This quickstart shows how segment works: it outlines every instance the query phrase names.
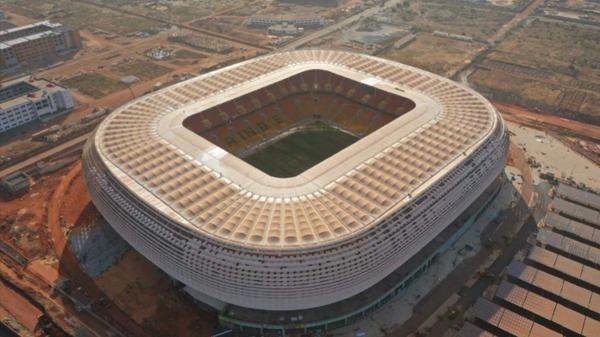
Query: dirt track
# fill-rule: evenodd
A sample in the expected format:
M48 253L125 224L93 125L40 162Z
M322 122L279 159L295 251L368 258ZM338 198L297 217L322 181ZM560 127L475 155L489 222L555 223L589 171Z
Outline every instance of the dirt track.
M515 27L523 20L533 13L534 13L537 8L545 1L543 0L534 0L522 11L515 16L508 22L499 29L488 41L489 43L494 44L502 40L506 37L507 33L511 31Z
M593 125L579 122L555 116L549 113L538 113L519 106L498 102L493 102L494 106L500 111L506 120L535 128L546 128L561 133L566 133L573 136L585 137L591 140L600 140L600 127Z

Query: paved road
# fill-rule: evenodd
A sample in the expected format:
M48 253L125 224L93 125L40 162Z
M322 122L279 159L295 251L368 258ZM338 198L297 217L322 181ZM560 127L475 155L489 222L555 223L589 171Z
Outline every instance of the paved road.
M494 44L503 40L510 31L518 25L525 19L531 15L545 0L534 0L526 7L509 21L500 28L488 41L490 44Z
M361 19L362 18L374 15L381 10L392 8L398 4L402 4L405 0L389 0L382 6L377 6L371 7L339 22L324 28L311 34L307 35L292 42L280 49L281 50L294 50L307 44L311 41L325 36L343 28ZM489 46L482 53L488 51L491 46L503 40L510 31L533 13L544 0L534 0L522 11L513 17L510 21L505 24L488 40Z
M293 50L298 48L302 46L315 39L320 38L336 31L359 20L360 18L369 16L374 15L381 10L386 8L390 8L404 2L404 0L390 0L386 2L384 6L377 6L371 7L339 22L312 33L294 41L279 49L284 51L288 50Z
M488 248L484 247L474 256L464 261L438 285L422 298L410 319L392 332L389 336L403 337L420 328L452 294L457 293L462 296L455 306L463 310L471 306L484 289L494 280L490 278L481 278L470 288L463 289L468 280L475 274L488 259L492 252L501 253L488 270L493 275L498 275L520 247L524 244L523 240L527 237L532 229L531 221L535 225L545 211L547 202L547 191L541 190L534 194L533 178L527 164L524 152L517 148L513 148L511 152L515 167L519 168L523 175L523 182L520 193L516 191L521 197L513 209L501 212L496 219L500 222L497 226L491 225L485 228L480 237L483 242L490 238L490 244ZM462 316L460 315L451 321L445 319L437 321L433 326L429 335L433 337L441 336L453 324L458 325L462 324ZM516 233L514 243L510 243L511 247L507 247L505 237L514 235L510 233Z
M472 287L467 289L467 295L463 289L464 285L475 275L493 252L501 251L501 257L497 258L488 271L497 275L505 266L504 261L510 260L516 251L505 249L503 236L510 232L514 225L523 223L528 215L526 211L526 206L523 202L517 209L504 211L497 217L502 220L498 227L491 224L481 234L482 243L489 237L492 243L492 247L484 247L474 256L467 259L459 265L439 284L434 288L416 305L412 316L389 336L403 337L418 330L421 325L432 316L441 305L453 294L458 293L461 297L456 305L468 307L471 300L474 302L491 280L487 278L480 278ZM432 328L430 336L441 336L448 326L449 321L439 320ZM529 226L521 230L528 234Z
M464 85L469 87L468 76L474 71L473 66L483 60L489 53L493 51L493 47L504 40L511 31L518 26L521 22L529 17L545 0L534 0L519 13L506 23L492 36L487 40L488 44L481 51L477 53L465 67L452 77Z
M434 337L443 335L445 331L453 326L461 325L464 318L464 311L471 307L487 288L491 285L496 282L498 277L513 259L516 253L526 246L528 237L537 229L537 225L541 215L545 210L547 206L546 191L542 189L537 193L538 197L534 208L530 210L525 204L518 205L514 213L509 215L506 221L508 222L521 220L525 218L522 226L515 236L510 239L509 243L506 243L503 237L494 237L494 249L500 249L501 253L491 266L487 269L487 273L495 277L481 277L471 288L463 288L459 293L461 297L455 306L463 314L456 317L452 320L444 319L437 322L430 330L428 336ZM507 235L503 231L502 236Z
M484 247L474 256L464 261L446 278L423 298L416 307L412 317L389 335L396 337L404 337L416 331L446 300L450 295L457 293L461 296L459 300L454 306L459 312L463 312L474 304L476 300L488 286L494 283L497 277L511 261L516 253L525 246L528 236L535 230L540 210L545 209L545 199L539 198L536 203L533 213L522 199L513 210L505 211L499 215L503 222L491 233L489 227L481 234L482 240L489 237L491 241L491 247ZM467 282L494 251L501 253L485 272L496 277L481 277L470 288L463 288ZM443 335L445 331L453 325L460 325L463 319L461 314L452 320L442 319L437 321L429 331L428 336L435 337ZM514 237L510 234L519 224L523 224ZM511 237L510 243L506 242L505 237Z
M58 145L46 151L33 156L27 159L0 171L0 177L3 177L7 175L24 169L28 167L33 165L39 161L46 159L52 156L60 153L74 147L82 147L91 134L90 132L68 141Z

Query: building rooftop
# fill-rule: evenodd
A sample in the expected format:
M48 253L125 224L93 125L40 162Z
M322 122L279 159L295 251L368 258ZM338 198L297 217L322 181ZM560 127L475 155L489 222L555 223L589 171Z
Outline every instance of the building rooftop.
M41 21L34 23L30 24L16 27L5 30L0 31L0 42L4 42L12 39L21 34L30 35L30 31L36 33L42 31L47 31L55 29L63 26L59 23L52 23L49 21Z
M33 78L26 76L0 83L0 109L5 109L30 101L39 99L43 95L49 94L63 90L67 90L65 88L45 79ZM14 91L10 90L16 86L21 86L20 90Z
M480 95L449 80L412 67L368 56L336 51L298 51L268 55L240 63L180 83L136 100L112 113L101 125L94 136L94 141L105 164L112 174L146 203L191 229L230 243L278 250L315 247L346 238L366 230L420 195L426 189L444 176L487 139L500 121L495 109ZM323 70L413 101L417 104L413 109L390 122L296 177L288 178L274 178L255 168L183 126L183 121L190 116L300 73L315 69Z
M13 46L29 41L41 38L45 36L63 32L71 29L59 23L52 23L49 21L42 21L40 22L34 23L27 25L15 27L4 30L0 30L0 49L10 48Z

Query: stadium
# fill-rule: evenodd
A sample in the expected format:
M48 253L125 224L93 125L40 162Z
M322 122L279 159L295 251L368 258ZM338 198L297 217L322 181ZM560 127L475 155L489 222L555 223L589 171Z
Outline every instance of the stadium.
M445 78L409 66L369 56L340 51L304 50L261 56L193 78L139 98L113 112L104 120L83 150L84 177L94 204L116 231L148 259L184 285L193 297L221 311L221 322L238 327L265 330L324 329L342 325L375 309L398 293L439 254L467 229L474 216L484 208L500 185L509 142L503 121L490 103L480 95Z

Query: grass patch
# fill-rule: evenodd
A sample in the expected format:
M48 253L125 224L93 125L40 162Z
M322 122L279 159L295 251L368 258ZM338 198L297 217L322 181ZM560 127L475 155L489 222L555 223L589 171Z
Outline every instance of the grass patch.
M142 60L138 59L130 62L122 63L110 68L121 76L133 75L143 80L152 79L163 75L168 73L172 71L172 69L155 63L150 61Z
M482 48L483 44L476 42L468 42L445 38L438 37L425 33L417 36L416 40L399 50L395 49L391 49L381 56L385 58L419 67L446 77L452 76L457 71L463 67L466 60L474 55L479 48Z
M566 72L588 68L596 74L592 78L600 75L600 69L597 56L600 55L600 36L596 29L586 28L571 24L564 24L551 22L535 21L524 29L512 35L500 44L489 57L490 59L519 64L536 68L562 72Z
M123 84L113 79L97 73L86 73L69 78L61 81L61 84L67 87L75 89L85 95L95 98L99 98L111 93L126 88Z
M37 0L5 0L6 4L11 5L19 9L19 12L25 15L57 21L78 29L82 29L97 28L120 35L140 31L157 30L161 25L154 21L121 13L117 11L101 8L83 3L79 3L68 0L41 1Z
M299 131L293 133L244 158L246 162L274 177L285 178L296 176L343 149L358 140L359 138L322 123L317 123Z
M469 81L479 89L495 99L554 112L568 118L589 122L597 121L600 116L598 105L600 101L600 64L597 59L600 52L600 38L596 30L566 23L548 22L537 20L517 30L495 48L481 64L484 70L478 70L469 77Z
M471 36L477 39L486 39L493 35L502 25L510 20L514 13L499 10L495 8L477 6L467 3L443 1L432 2L412 1L406 6L399 6L394 9L396 20L407 22L419 30L430 31L439 30L457 34L462 34Z
M193 59L199 59L204 58L207 56L185 49L178 49L180 50L176 50L172 56L173 59L186 59L184 60Z
M525 101L539 102L547 106L558 104L561 93L560 87L547 82L522 77L515 81L515 75L506 72L495 70L488 71L482 70L477 70L468 78L473 82L479 85L507 96L521 99Z

